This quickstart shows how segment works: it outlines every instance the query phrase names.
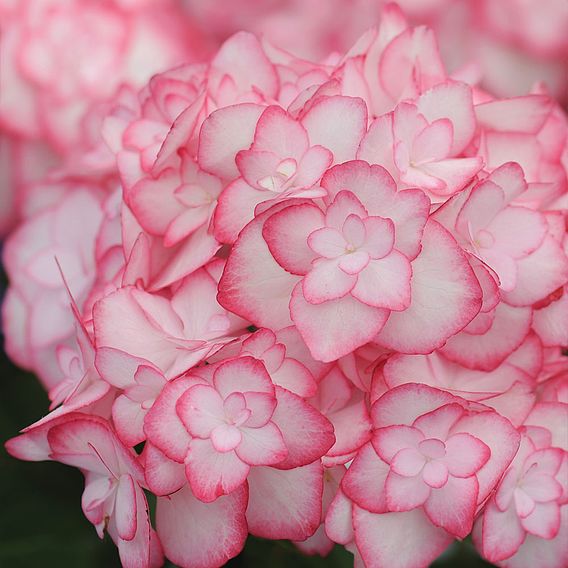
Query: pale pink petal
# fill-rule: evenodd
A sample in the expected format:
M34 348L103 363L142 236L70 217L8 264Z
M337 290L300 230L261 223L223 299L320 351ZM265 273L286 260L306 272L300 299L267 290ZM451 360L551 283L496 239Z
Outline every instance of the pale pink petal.
M309 303L304 297L300 282L294 289L290 303L290 312L293 320L312 355L317 360L326 362L333 361L349 353L371 340L383 327L388 317L389 311L368 306L349 296L316 305ZM326 332L322 333L323 328Z
M219 197L214 217L214 224L215 236L220 242L227 243L234 243L240 232L254 217L254 212L257 205L270 197L268 193L252 187L243 179L240 178L235 181L226 187Z
M303 297L311 304L321 304L328 301L343 298L351 291L357 282L357 277L340 269L338 260L332 259L318 259L313 265L313 267L304 278L302 282Z
M391 470L400 475L406 477L414 477L418 475L425 466L426 460L423 454L416 448L404 448L398 451L391 461Z
M261 150L271 152L282 159L290 157L298 159L301 158L308 148L308 136L303 126L295 120L279 106L269 106L262 114L257 124L253 146L254 150Z
M302 158L298 166L298 172L294 180L294 186L308 188L314 186L321 178L326 169L330 166L333 161L333 154L327 149L321 146L316 145L309 148ZM327 193L323 189L324 195Z
M491 451L487 445L477 438L468 434L463 433L450 436L446 442L446 456L444 461L447 465L450 474L455 477L469 477L478 471L490 459Z
M324 215L318 207L310 204L303 204L288 207L270 217L265 224L261 234L274 258L284 269L293 274L306 274L311 268L311 264L316 256L309 243L309 237L324 225Z
M135 483L131 475L125 474L120 476L116 491L115 514L115 520L118 533L121 539L126 540L131 540L135 537L137 529L137 504L135 487Z
M387 256L370 262L358 275L357 282L351 292L352 296L370 306L398 311L408 308L411 303L411 284L412 268L410 263L406 257L397 251L393 251Z
M196 385L187 390L179 399L176 405L176 411L179 417L186 427L191 435L201 438L206 438L210 437L213 430L224 423L224 418L223 401L220 395L213 387L206 385Z
M485 510L482 521L483 530L482 545L481 550L483 554L489 561L498 562L503 560L511 556L517 551L524 540L526 534L521 525L513 506L504 512L499 511L493 501L490 501Z
M323 227L310 233L307 242L309 246L316 254L329 259L335 258L345 253L347 244L343 235L338 229Z
M538 503L532 512L525 517L520 519L521 524L524 529L531 534L544 539L552 539L559 533L561 517L559 503L555 502L549 502L547 503Z
M372 441L373 446L381 458L386 462L390 464L393 459L401 449L412 448L417 448L419 444L424 438L423 433L419 430L410 426L396 425L376 429L373 434Z
M252 469L248 479L250 496L247 511L248 528L251 534L264 538L302 540L313 534L321 522L321 507L323 487L323 469L319 460L309 465L284 471L268 467L256 467Z
M264 109L258 105L246 103L220 109L212 113L205 121L201 129L200 135L198 159L200 167L204 170L225 179L235 179L239 174L235 161L235 157L238 151L249 147L252 142L257 122Z
M283 269L274 259L262 235L263 225L268 213L254 220L242 231L228 258L219 286L218 300L221 305L232 312L251 321L258 326L273 329L281 329L290 325L289 299L293 288L299 279Z
M212 503L203 503L192 494L188 486L170 496L158 498L156 514L156 529L166 555L172 562L187 568L211 568L225 564L229 559L235 557L243 548L248 533L245 515L248 498L248 492L245 486L226 496L221 496Z
M289 469L308 464L322 457L333 445L335 441L332 424L316 409L300 397L280 387L276 387L276 395L278 404L271 420L277 425L281 433L288 451L287 458L278 464L278 468Z
M367 122L367 109L363 99L339 96L323 97L314 104L302 118L302 123L308 132L311 145L320 145L329 150L333 153L334 163L341 163L350 159L354 159L360 142L366 132ZM328 118L334 116L333 121Z
M357 546L365 563L368 568L378 568L382 566L393 568L421 568L430 564L446 549L453 540L452 536L441 529L433 525L421 510L397 513L374 514L358 507L354 507L353 518Z
M215 450L222 453L232 451L241 443L242 437L241 431L233 425L224 423L218 425L211 431L210 436L211 442Z
M148 442L144 445L143 460L144 458L145 479L149 489L155 494L159 496L168 495L177 491L187 484L184 465L172 460L167 457L155 446Z
M409 511L423 505L430 495L431 491L430 486L426 484L421 475L413 477L402 476L392 471L388 475L385 482L385 493L387 506L389 511Z
M227 398L232 392L261 392L270 394L274 394L274 387L263 363L260 361L251 357L240 357L223 363L215 369L213 380L216 389L223 398Z
M187 456L185 460L186 475L193 492L198 499L205 502L212 502L222 495L227 495L239 488L246 480L250 467L246 464L232 451L221 453L215 450L210 440L204 440L193 438L189 444Z
M471 531L473 524L474 516L477 505L478 491L479 487L476 477L462 478L455 478L450 476L446 484L441 489L432 489L429 497L424 505L424 510L433 523L459 538L465 538Z
M368 443L359 450L356 457L347 471L342 481L341 487L348 497L360 506L372 512L383 513L388 511L385 492L385 483L390 470L389 465L379 458L372 445Z
M422 251L412 264L412 274L411 288L412 300L409 308L403 312L393 312L382 330L377 337L378 342L387 347L406 353L428 353L441 346L453 335L469 323L478 312L481 306L481 289L465 255L451 235L435 222L429 221L425 229L422 244ZM416 328L421 330L421 334L416 334Z
M451 337L443 347L441 351L445 356L454 361L470 368L488 371L493 370L507 358L514 350L518 348L525 339L530 330L532 311L528 308L515 308L501 301L496 308L493 324L488 332L482 335L473 335L463 332Z
M242 438L238 446L235 450L237 455L241 460L250 465L270 465L277 464L285 459L288 453L284 440L280 431L272 421L261 427L253 428L241 427Z

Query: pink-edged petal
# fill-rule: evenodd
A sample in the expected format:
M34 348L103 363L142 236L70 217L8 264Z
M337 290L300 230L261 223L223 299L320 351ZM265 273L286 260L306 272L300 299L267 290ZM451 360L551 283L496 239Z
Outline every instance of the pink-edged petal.
M186 379L179 379L167 384L162 392L146 416L144 423L144 431L148 439L168 457L182 464L191 438L176 411L176 405L179 399L192 383Z
M411 288L412 300L409 308L401 313L393 312L377 339L384 346L406 353L428 353L441 346L453 335L469 323L478 312L481 306L481 289L466 256L450 234L437 223L429 220L424 231L421 254L412 262L412 273ZM416 328L421 329L421 334L416 334Z
M302 124L293 119L285 110L278 106L269 106L262 114L257 124L253 146L254 150L261 150L271 152L283 159L289 157L295 158L300 157L308 150L308 136Z
M272 187L265 185L264 180L274 174L282 159L277 155L269 151L265 151L257 149L251 150L242 150L237 154L236 161L238 168L246 183L255 188L260 190L265 189L277 191L277 187Z
M499 130L511 132L527 132L536 134L541 128L551 111L551 99L548 95L530 94L530 95L499 99L495 99L475 105L475 114L482 127L492 130Z
M294 289L290 303L290 311L292 318L309 349L313 357L317 360L326 362L333 361L351 352L371 340L384 326L389 314L387 310L368 306L349 296L316 305L309 303L304 297L301 282Z
M238 554L243 548L248 533L245 515L248 498L247 487L243 486L229 495L220 497L214 503L204 503L196 498L187 486L170 496L158 498L156 514L156 529L167 557L178 565L188 568L198 568L220 566Z
M152 543L151 527L150 526L148 505L143 489L137 484L135 484L136 524L136 531L132 539L124 539L119 536L117 544L121 562L124 567L133 567L149 565L151 556L156 555L158 562L163 562L163 556L159 547Z
M347 545L354 540L352 521L352 503L350 499L346 497L340 487L337 492L334 498L330 504L325 519L325 530L330 539L339 544Z
M246 103L222 108L212 113L205 121L201 129L200 136L198 159L200 167L204 170L225 179L232 179L238 177L239 173L235 161L235 157L238 151L249 147L252 141L257 122L264 109L258 105Z
M325 258L332 259L342 255L345 253L347 243L342 233L337 229L327 227L323 227L312 232L309 236L307 242L310 248L318 255Z
M414 163L419 167L423 164L430 162L436 162L448 157L452 145L453 133L453 124L447 119L441 118L431 123L416 135L412 143L411 154ZM395 129L396 127L396 118L397 114L395 109Z
M186 427L191 435L201 438L209 438L213 430L224 423L224 419L223 400L217 391L212 387L208 385L196 385L189 389L181 396L176 405L176 411L179 417Z
M371 259L368 253L361 250L343 256L338 263L339 269L349 275L357 275L368 265Z
M417 448L419 444L424 438L423 433L419 430L410 426L398 425L394 425L375 430L372 440L373 446L381 458L386 462L390 464L393 459L401 449L412 448Z
M376 232L383 233L388 231L388 229L380 231L384 225L388 225L388 221L381 219L378 220L380 226L373 226L372 223L376 223L377 219L373 221L369 220L371 224L368 227L358 215L349 215L346 219L343 225L342 232L346 240L356 248L360 247L365 241L367 233L371 234Z
M335 195L333 202L327 209L325 217L326 226L335 228L343 232L343 228L348 218L352 215L363 219L368 217L368 212L355 193L350 190L342 189L339 193Z
M468 477L474 474L486 464L491 455L491 450L487 445L477 438L468 434L463 433L450 436L446 442L446 453L445 462L451 475L455 477Z
M294 186L309 188L315 185L321 178L326 169L330 166L333 161L333 155L331 151L321 146L316 145L309 148L302 158L298 166L298 171L294 181ZM323 190L323 195L326 195L327 191Z
M222 453L232 451L241 443L242 437L241 431L233 425L224 423L215 427L211 432L210 436L211 442L215 450Z
M450 338L441 350L444 355L453 361L470 368L488 371L493 370L505 360L514 350L518 348L525 339L530 330L532 312L529 308L513 307L501 301L496 308L493 324L488 332L482 335L474 335L463 332Z
M468 239L475 236L479 230L486 228L496 216L506 205L506 200L505 195L502 189L490 180L485 180L474 187L457 216L456 221L456 228L464 238Z
M299 279L283 269L274 258L263 236L263 228L265 220L275 211L270 210L253 221L242 231L229 256L219 286L218 301L222 306L261 327L267 327L271 329L281 329L290 325L289 299L292 290ZM275 241L284 242L275 234ZM324 215L320 214L320 220Z
M139 403L134 402L124 395L120 395L115 401L112 408L112 414L113 420L117 433L123 442L129 446L133 446L145 440L145 436L143 428L144 424L144 419L147 412Z
M340 191L349 188L355 192L358 198L371 216L378 216L391 219L396 227L395 248L405 254L408 258L413 259L419 253L422 234L430 209L430 201L423 191L416 189L397 191L396 185L392 177L383 167L376 165L370 166L365 162L358 160L335 166L327 171L322 181L322 185L329 191L329 199L333 199Z
M499 480L515 455L519 446L520 437L517 431L507 419L492 411L486 411L467 415L464 415L454 427L452 433L463 432L475 437L488 446L491 451L490 459L485 464L475 475L479 483L479 501L484 500Z
M272 422L270 422L259 428L253 428L241 427L242 438L238 446L235 451L239 458L250 465L272 465L281 462L286 458L288 451L281 433L277 426Z
M545 218L539 212L528 209L524 207L518 207L508 206L495 217L490 224L489 229L496 242L496 246L503 252L514 258L521 258L535 251L543 241L548 228ZM516 238L513 238L512 234L516 234Z
M560 527L561 515L559 502L549 502L547 503L538 503L532 512L520 519L521 524L524 529L531 534L544 539L552 539L558 534Z
M350 159L354 159L360 142L366 132L367 122L367 108L362 99L342 96L333 96L329 97L323 97L314 104L302 118L302 122L308 133L311 145L320 145L329 150L333 153L334 163L341 163ZM329 120L330 116L334 116L333 120Z
M380 513L388 511L386 500L385 490L384 486L390 470L389 466L379 457L370 443L368 443L359 450L356 457L347 471L342 481L342 489L348 497L360 506L370 511Z
M421 165L421 170L426 174L442 181L444 186L442 193L443 196L451 195L464 188L483 167L483 160L477 157L475 158L466 158L446 159Z
M417 448L404 448L397 452L391 461L391 470L397 474L406 477L414 477L418 475L425 466L426 462L424 455Z
M226 187L219 197L214 216L214 228L215 236L221 243L234 243L240 232L254 217L254 212L257 205L272 197L269 193L252 187L244 180L239 178L235 181Z
M353 516L353 522L355 530L355 541L367 568L378 568L382 567L397 568L423 568L433 562L449 545L453 540L452 536L441 529L433 525L421 510L380 514L374 514L358 507L354 507Z
M451 429L464 414L464 407L457 402L444 405L430 412L424 414L416 419L413 426L421 431L426 438L433 438L439 440L446 440Z
M306 466L284 471L268 467L257 467L252 469L249 478L249 490L250 494L247 515L248 526L251 534L264 538L302 540L312 535L320 524L323 487L323 469L319 460Z
M358 449L369 440L371 428L370 420L365 402L361 400L362 401L351 403L339 410L327 416L332 423L335 431L336 442L332 448L328 451L327 455L331 457L346 455Z
M364 220L365 233L366 235L363 249L374 259L381 259L391 252L394 245L395 237L395 226L391 219L384 219L381 217L370 217Z
M389 511L409 511L423 505L431 494L431 488L423 479L421 475L413 477L403 476L398 474L391 470L386 479L384 488L387 506Z
M319 259L314 263L313 267L304 278L302 282L303 297L311 304L320 304L345 297L353 288L357 282L356 276L340 269L340 263L334 259Z
M312 374L305 365L294 358L285 358L282 364L276 372L272 372L271 376L274 383L302 397L306 398L314 395L317 390L317 385Z
M145 479L149 489L156 495L160 496L172 494L180 489L187 484L184 465L170 459L151 443L147 442L144 447L143 457L144 461Z
M450 153L454 156L462 152L470 141L475 131L476 125L476 116L474 112L472 90L470 86L462 83L448 81L435 86L420 96L417 101L418 110L427 120L431 122L440 118L449 118L452 124L453 136Z
M281 433L288 451L287 458L278 464L278 468L289 469L308 464L321 457L333 446L335 439L333 432L333 425L318 411L300 397L280 387L276 387L276 395L278 404L271 420L277 425Z
M357 282L351 292L354 297L365 304L379 308L383 308L398 311L404 310L411 305L411 286L412 268L410 263L406 257L397 251L392 251L388 256L375 260L371 260L367 266L358 274Z
M518 550L525 538L526 534L513 507L512 507L501 513L493 501L490 501L485 510L482 520L482 534L481 551L486 559L492 562L498 562L510 557Z
M424 481L429 487L437 489L443 487L447 483L449 474L447 466L440 461L430 461L425 465L422 473L422 477Z
M213 380L215 387L223 398L227 398L232 392L261 392L273 395L274 391L274 387L263 363L257 359L250 357L240 357L222 363L214 372Z
M503 294L503 299L513 305L527 306L544 298L562 286L568 279L568 258L561 245L549 234L538 249L527 257L517 261L517 277L515 289Z
M446 484L441 489L432 489L429 497L424 505L424 510L433 523L459 538L464 538L471 532L477 503L479 485L475 477L463 478L455 478L450 476Z
M109 347L101 347L97 347L95 362L96 369L104 380L115 387L123 389L133 384L134 375L140 365L149 365L148 361L139 357L135 357L123 351Z
M257 392L246 392L244 396L246 403L246 407L251 411L251 415L244 424L248 429L250 427L255 428L262 427L269 421L273 414L277 403L276 399L271 393Z
M213 501L222 495L228 494L234 491L245 482L250 469L249 465L245 464L233 451L220 453L215 449L210 440L203 440L195 438L190 443L185 461L186 475L193 492L197 498L205 502Z
M316 255L309 245L309 236L324 225L324 215L319 208L311 204L302 204L287 207L269 217L262 230L262 235L272 255L281 267L293 274L305 274L311 269L311 265Z
M126 540L132 540L136 534L137 528L137 509L135 483L131 475L125 474L120 476L116 490L115 515L116 528L121 539Z

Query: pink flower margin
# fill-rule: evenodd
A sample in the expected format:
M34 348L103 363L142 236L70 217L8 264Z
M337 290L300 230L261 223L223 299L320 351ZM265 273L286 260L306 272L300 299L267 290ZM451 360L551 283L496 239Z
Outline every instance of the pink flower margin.
M7 239L3 258L11 283L2 309L7 351L15 362L39 374L52 402L50 413L5 444L12 456L29 461L55 460L80 469L85 477L82 510L102 538L106 531L117 546L124 567L160 567L165 557L183 568L216 568L242 551L247 535L294 541L305 553L327 555L336 542L353 552L355 567L421 568L429 565L455 540L471 536L481 556L501 567L563 568L568 562L568 362L561 349L568 345L568 265L566 229L568 182L568 121L560 106L539 85L528 95L500 99L481 88L467 71L447 73L432 28L411 26L399 8L390 4L383 11L380 27L369 30L347 51L318 62L297 57L244 31L230 37L206 63L187 63L155 76L139 91L124 87L96 113L101 135L40 183L28 188L28 216ZM148 493L158 497L154 527L149 519ZM86 84L59 86L67 97L90 85ZM109 56L99 62L105 72L120 60ZM33 42L24 62L35 63Z

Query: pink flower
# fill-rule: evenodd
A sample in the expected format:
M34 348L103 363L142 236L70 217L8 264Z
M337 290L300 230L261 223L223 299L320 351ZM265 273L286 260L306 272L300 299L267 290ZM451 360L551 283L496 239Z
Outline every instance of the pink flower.
M79 414L71 414L60 420L11 440L8 444L9 451L20 458L34 461L50 459L80 468L85 478L85 488L82 499L83 513L96 528L100 538L107 531L118 547L122 563L124 567L150 566L152 556L155 562L161 555L160 544L152 533L148 516L148 505L143 491L144 475L142 468L131 451L120 443L106 422L97 417L90 417ZM42 439L43 448L39 452L30 452L30 439L32 444L34 439Z
M473 137L475 129L475 120L471 90L465 84L446 82L437 85L417 98L416 103L401 102L393 112L378 118L371 124L358 152L358 157L383 166L406 187L419 187L428 193L435 202L441 201L465 187L482 167L483 161L478 157L472 158L463 156L463 152Z
M522 439L519 451L476 524L474 535L475 543L486 559L501 566L523 566L527 559L534 559L547 550L550 566L561 566L568 555L564 541L566 532L566 497L568 489L566 482L566 469L568 465L568 457L565 450L552 445L549 431L545 428L532 426L522 430Z
M425 225L429 205L426 196L419 190L398 191L391 177L382 168L358 161L336 166L327 172L322 183L329 193L324 209L313 203L275 206L254 219L240 235L229 257L220 285L219 300L224 306L259 325L279 329L294 323L316 359L324 361L335 360L377 337L379 342L394 348L404 345L407 352L430 351L470 321L479 309L479 288L470 268L454 241L436 224ZM428 294L434 278L438 287L446 286L455 279L463 283L447 288L461 308L448 308L447 296L438 315L440 327L436 328L432 319L432 310L422 311L427 304L433 305L442 300ZM407 325L422 317L428 317L431 332L416 341L402 338ZM259 298L273 298L270 311L266 311ZM436 246L436 258L429 255L430 246ZM442 269L444 265L453 267L453 275ZM413 294L421 299L412 303Z
M507 420L483 406L467 406L464 401L445 392L421 385L407 384L390 390L373 405L372 416L374 427L372 442L361 449L342 481L342 490L353 502L350 515L355 531L355 543L364 560L375 558L394 566L425 566L440 554L454 537L463 538L470 532L477 511L496 485L517 451L520 436ZM394 544L401 543L405 539L404 555Z
M326 191L317 185L323 174L332 162L333 156L329 150L319 145L310 146L308 133L302 124L294 120L280 107L272 106L264 110L257 123L253 142L248 150L241 150L236 156L236 163L242 177L233 182L223 193L216 211L216 232L218 239L224 242L234 242L239 231L253 216L255 207L264 201L279 200L295 197L320 197L325 195Z

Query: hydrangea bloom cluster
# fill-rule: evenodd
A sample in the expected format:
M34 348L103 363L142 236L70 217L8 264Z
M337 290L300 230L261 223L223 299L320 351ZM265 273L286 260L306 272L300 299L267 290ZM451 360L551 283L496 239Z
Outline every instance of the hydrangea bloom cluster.
M432 29L410 26L396 6L385 9L380 27L367 32L344 55L318 63L298 58L244 31L229 38L207 63L184 65L155 76L136 96L121 96L109 107L101 132L117 163L107 176L69 174L52 183L54 199L42 205L7 241L4 258L11 282L2 314L11 358L40 375L52 400L51 412L6 444L10 454L25 460L55 460L79 468L85 476L82 510L101 536L107 531L117 546L125 568L159 567L165 557L183 568L216 568L240 552L248 535L294 541L305 553L326 555L337 542L353 553L356 567L425 568L455 540L471 536L481 555L498 566L562 568L568 561L568 363L561 350L568 344L568 254L566 232L568 181L568 120L559 106L543 92L501 100L445 70ZM147 497L157 496L155 524L150 522Z

